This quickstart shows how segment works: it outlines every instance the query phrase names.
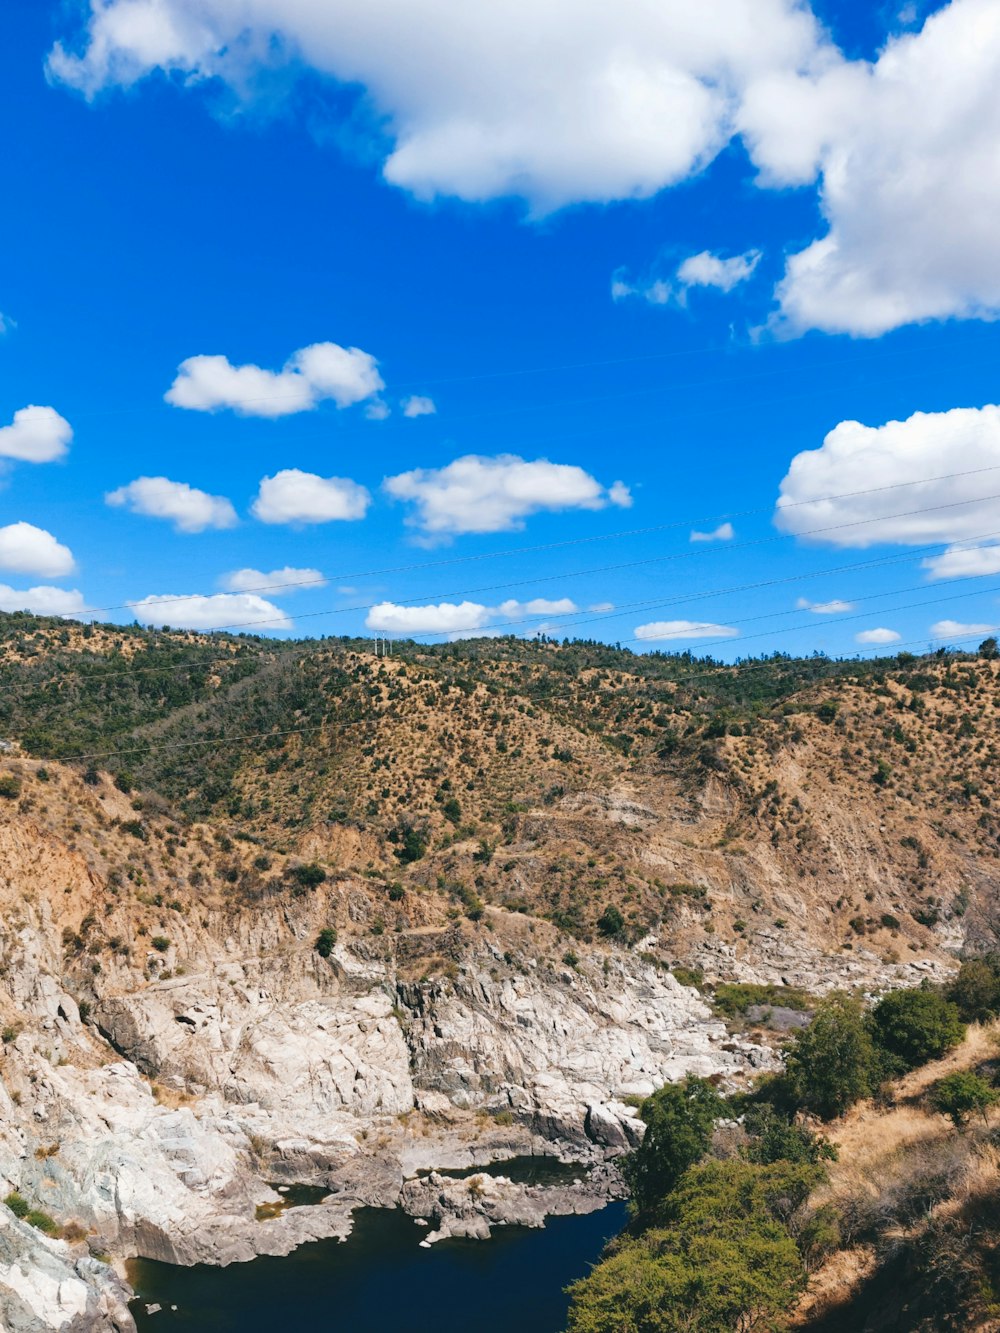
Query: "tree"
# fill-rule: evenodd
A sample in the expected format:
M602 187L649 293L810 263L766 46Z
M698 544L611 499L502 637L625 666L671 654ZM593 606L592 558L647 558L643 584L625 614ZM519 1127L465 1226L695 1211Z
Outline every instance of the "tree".
M811 1024L794 1035L786 1059L786 1071L798 1104L828 1120L843 1114L854 1102L871 1094L875 1079L876 1056L860 1002L847 995L834 993L819 1004Z
M998 655L998 643L996 637L990 636L985 639L979 646L978 651L978 655L988 660L996 659Z
M625 925L625 919L620 910L615 905L608 905L597 922L597 927L600 932L607 937L612 938L620 936L623 932Z
M653 1214L687 1169L703 1156L710 1142L716 1119L723 1113L724 1103L712 1085L702 1078L690 1076L680 1083L666 1085L643 1101L640 1113L647 1129L639 1147L625 1159L623 1170L631 1191L633 1208L641 1218Z
M1000 1092L971 1070L961 1070L947 1076L938 1081L931 1093L931 1103L937 1111L950 1117L958 1130L963 1130L971 1115L979 1113L986 1123L988 1109L1000 1101Z
M898 1058L910 1069L940 1057L964 1040L965 1030L957 1006L938 992L930 989L906 989L892 992L883 997L871 1013L872 1034L879 1046Z
M805 1282L804 1266L786 1222L824 1175L817 1167L790 1163L756 1166L740 1161L712 1162L689 1170L675 1193L665 1202L664 1224L620 1245L584 1279L573 1285L568 1333L751 1333L775 1328Z
M1000 954L994 954L963 962L947 990L947 996L957 1007L962 1019L968 1022L985 1022L1000 1013Z
M320 930L314 944L315 951L323 958L329 958L337 942L337 933L335 928L327 927Z

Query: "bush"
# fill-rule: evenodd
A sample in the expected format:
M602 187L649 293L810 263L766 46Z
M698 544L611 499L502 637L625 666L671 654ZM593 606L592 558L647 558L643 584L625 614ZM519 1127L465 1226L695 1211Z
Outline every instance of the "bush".
M4 1203L15 1216L22 1219L26 1217L29 1211L30 1206L20 1193L13 1191L6 1196Z
M315 951L323 958L329 958L337 942L337 933L334 928L329 927L321 929L314 944Z
M805 1269L786 1222L823 1176L816 1168L784 1163L763 1167L730 1160L691 1168L665 1206L665 1224L621 1245L586 1277L572 1286L568 1333L729 1333L776 1328L805 1282Z
M47 1235L56 1235L59 1230L58 1225L52 1217L40 1209L30 1209L23 1219L29 1224Z
M871 1027L875 1041L884 1049L901 1060L907 1068L913 1068L940 1057L963 1040L965 1031L957 1006L937 991L920 989L893 991L882 998L871 1013Z
M152 946L157 952L166 953L170 947L170 940L165 936L153 936L150 942Z
M421 859L425 855L429 842L429 832L424 828L418 828L407 822L402 824L396 829L391 830L388 836L390 841L396 844L395 855L401 864L409 864Z
M744 1127L749 1137L749 1141L742 1154L746 1160L764 1165L781 1161L800 1163L816 1164L823 1160L837 1160L838 1150L824 1136L815 1134L804 1126L794 1124L788 1117L777 1112L773 1106L765 1103L746 1110Z
M969 1070L962 1070L951 1074L938 1081L931 1092L931 1103L937 1111L950 1117L957 1128L962 1129L973 1114L981 1114L985 1123L988 1109L1000 1101L1000 1092L980 1076Z
M12 774L5 774L0 777L0 798L9 799L17 799L21 791L21 784L18 778Z
M610 905L604 911L597 922L597 927L601 934L608 938L616 938L622 936L625 926L625 920L623 915L617 907Z
M743 1016L753 1006L781 1007L801 1011L808 1010L815 1001L806 991L796 987L773 984L738 983L721 983L716 987L713 999L715 1008L727 1017Z
M958 973L947 989L946 995L957 1007L962 1019L968 1022L984 1022L1000 1014L1000 954L992 954L984 957L963 962Z
M296 866L292 868L291 875L298 885L305 889L314 889L326 881L327 875L325 870L315 862Z
M794 1034L786 1059L788 1082L799 1105L828 1120L843 1114L853 1103L871 1093L875 1082L876 1054L860 1003L848 995L834 994L821 1002L809 1027Z
M708 1148L716 1119L724 1112L724 1102L711 1084L701 1078L690 1076L680 1083L666 1085L641 1103L640 1114L647 1127L641 1145L624 1160L623 1172L631 1190L633 1208L640 1217L647 1217L655 1211L686 1170L700 1159Z

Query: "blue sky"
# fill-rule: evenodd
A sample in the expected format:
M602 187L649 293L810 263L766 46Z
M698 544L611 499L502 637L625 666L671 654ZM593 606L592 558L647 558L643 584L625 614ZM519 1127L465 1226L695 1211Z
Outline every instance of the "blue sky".
M8 194L0 211L0 367L0 604L182 625L242 625L280 634L547 631L730 657L772 651L849 653L977 638L1000 617L1000 411L995 411L1000 298L999 3L965 0L934 8L802 7L785 0L715 0L698 9L668 0L655 21L644 4L503 0L469 17L456 0L287 0L112 0L51 4L9 0L0 19Z

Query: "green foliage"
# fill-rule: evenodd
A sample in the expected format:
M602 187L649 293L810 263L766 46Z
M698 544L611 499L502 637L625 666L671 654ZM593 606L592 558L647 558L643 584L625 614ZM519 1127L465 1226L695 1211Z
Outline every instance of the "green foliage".
M441 807L443 816L452 823L457 825L461 822L462 814L461 806L457 799L451 797L444 802Z
M723 983L717 986L713 998L714 1007L722 1014L728 1017L735 1017L745 1014L749 1008L757 1006L780 1007L806 1012L815 1003L815 999L799 987L770 984L738 983Z
M967 1022L985 1022L1000 1014L1000 953L993 953L977 959L967 960L961 964L959 971L947 989L946 995L956 1006L962 1019Z
M786 1163L764 1166L728 1160L691 1168L665 1206L664 1224L622 1244L587 1277L570 1287L569 1333L732 1333L736 1330L776 1329L805 1282L805 1269L786 1222L823 1176L816 1168Z
M337 942L337 930L331 927L324 927L317 935L314 945L315 951L324 959L330 957Z
M304 889L314 889L326 881L327 875L325 870L315 862L296 865L291 869L290 873L297 885Z
M931 1103L937 1111L950 1117L957 1128L963 1129L972 1114L980 1114L985 1123L988 1109L1000 1102L1000 1092L979 1075L970 1070L959 1070L937 1081L931 1093Z
M804 1126L796 1124L769 1104L764 1103L748 1108L744 1118L744 1127L750 1139L742 1154L746 1160L760 1164L770 1164L781 1161L815 1165L824 1160L835 1161L838 1156L837 1148L823 1136L815 1134Z
M390 831L388 839L396 844L395 855L401 864L409 864L421 859L426 853L430 838L429 831L425 828L415 826L409 822L404 822L397 828Z
M848 995L834 994L821 1001L810 1026L795 1033L786 1056L786 1071L790 1085L799 1105L826 1120L842 1115L854 1102L872 1093L876 1079L876 1055L861 1004Z
M881 999L871 1014L872 1033L879 1046L898 1058L910 1069L934 1059L939 1058L963 1040L965 1031L957 1006L938 992L928 989L909 989L891 992Z
M21 792L21 784L18 778L12 774L3 774L0 778L0 798L7 799L14 799L18 798Z
M155 950L161 953L166 953L170 947L170 940L164 936L157 935L152 937L150 943Z
M836 700L830 699L826 699L816 708L816 716L823 722L828 724L834 722L839 710L839 704Z
M625 918L619 909L613 905L608 905L598 919L597 927L601 934L608 938L618 938L623 934L625 927Z
M30 1209L25 1216L24 1220L32 1226L46 1234L52 1236L57 1234L59 1230L58 1225L50 1215L39 1209Z
M4 1200L5 1204L15 1216L22 1219L26 1217L30 1209L30 1205L24 1197L15 1190L8 1194Z
M686 1170L703 1156L710 1142L715 1122L723 1113L725 1103L711 1084L702 1078L690 1076L680 1083L665 1085L642 1103L640 1114L647 1127L641 1145L624 1160L623 1172L631 1190L632 1206L641 1219L652 1215Z

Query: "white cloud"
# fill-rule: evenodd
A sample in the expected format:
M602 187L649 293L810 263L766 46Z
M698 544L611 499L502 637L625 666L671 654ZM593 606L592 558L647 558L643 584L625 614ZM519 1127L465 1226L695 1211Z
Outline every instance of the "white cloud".
M1000 544L992 544L951 546L939 555L924 559L921 563L933 578L947 579L991 575L1000 572Z
M635 638L642 640L681 640L711 638L730 638L738 636L739 630L735 627L707 622L695 622L687 620L669 620L649 623L635 627Z
M1000 627L996 624L982 623L964 623L949 619L944 619L934 623L931 627L931 634L934 639L960 640L977 636L995 634Z
M48 585L37 586L21 590L0 583L0 611L6 612L27 611L37 615L54 616L79 616L87 610L82 593L77 590L67 590Z
M132 513L171 521L178 532L191 534L201 532L209 528L224 529L234 527L238 520L231 502L224 497L214 496L184 483L172 481L164 477L147 477L143 476L105 495L106 503L111 506L128 508Z
M852 421L841 422L826 437L821 448L796 454L782 483L774 522L783 532L800 534L823 528L810 539L834 546L863 548L881 542L915 545L964 542L998 530L996 493L1000 490L1000 406L988 405L981 408L958 408L939 413L916 413L905 421L892 421L875 428Z
M627 486L617 481L608 490L579 466L552 463L544 459L528 461L514 455L491 457L466 455L439 469L417 469L385 479L384 488L391 497L413 503L417 512L406 521L433 537L447 537L456 534L523 530L526 518L538 512L572 509L601 510L610 504L628 508L632 501Z
M817 603L805 598L798 598L796 608L800 610L806 610L818 615L826 615L843 614L854 610L854 604L845 600L837 599Z
M252 364L234 365L223 355L199 355L185 359L164 399L177 407L203 411L213 411L227 408L244 415L275 418L312 409L324 400L333 400L340 409L374 397L385 387L373 356L357 348L345 348L331 342L313 344L294 353L277 373Z
M494 612L508 618L518 618L550 615L555 616L573 614L579 610L578 606L569 598L555 599L536 598L525 602L511 599L501 603Z
M403 412L405 417L410 418L436 414L437 408L432 398L422 395L412 395L402 400Z
M363 85L383 134L385 178L425 198L445 193L476 201L512 195L528 198L539 213L572 202L647 197L699 170L722 149L733 133L735 115L749 85L776 72L810 69L823 42L817 22L797 0L662 0L654 5L637 0L510 0L501 4L468 4L466 0L369 0L363 5L344 0L94 0L79 56L58 44L49 59L49 74L91 95L111 85L129 86L155 69L177 72L188 85L221 78L242 98L261 81L254 76L280 64L317 71L343 86Z
M327 586L327 581L318 570L307 568L284 567L266 573L252 568L245 568L225 574L220 581L223 587L232 592L263 591L281 590L286 593L297 591L300 586L321 587Z
M677 269L677 278L684 287L698 286L714 288L727 293L751 276L759 263L761 256L760 251L753 250L725 259L708 251L703 251L684 260Z
M69 422L51 407L30 405L15 412L11 425L0 428L0 457L35 463L47 463L63 458L73 437L73 432Z
M350 479L334 477L326 478L296 469L286 469L261 480L258 494L250 509L258 520L270 524L315 524L333 521L352 521L364 518L372 498L367 489Z
M0 568L20 573L50 578L66 576L75 570L75 561L69 548L58 542L52 534L31 524L21 521L0 528Z
M476 630L486 627L491 616L490 608L468 600L458 604L444 603L422 606L405 606L383 601L370 609L366 617L366 626L373 631L406 634L429 633L448 633Z
M732 540L736 534L731 522L726 521L711 531L701 531L693 530L690 534L690 541L694 543L701 543Z
M615 610L615 604L608 601L593 604L587 607L588 612L595 613L606 613Z
M901 641L901 634L891 629L883 627L879 627L860 632L855 635L855 640L858 644L867 645L887 645Z
M293 621L273 603L258 596L245 593L185 596L172 594L151 595L128 604L142 624L163 625L199 630L245 627L249 632L257 632L257 623L261 632L292 628Z
M1000 10L994 0L953 0L930 17L921 31L892 37L874 65L831 58L802 75L789 71L770 74L751 87L737 118L769 183L801 184L821 176L820 205L828 225L827 233L790 258L778 291L779 321L791 333L813 328L868 337L908 323L932 319L993 317L1000 311L1000 234L990 221L1000 213L1000 175L995 161L1000 134Z

